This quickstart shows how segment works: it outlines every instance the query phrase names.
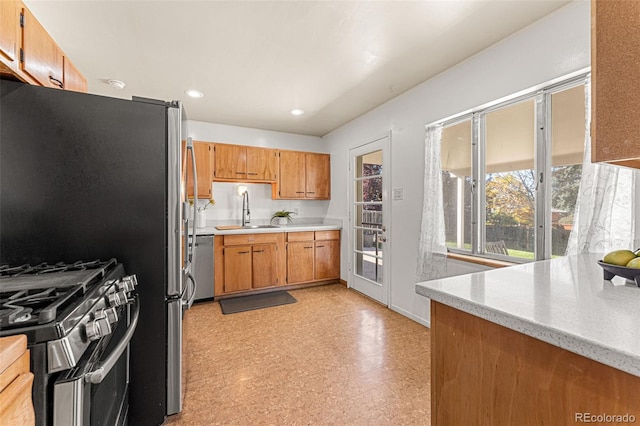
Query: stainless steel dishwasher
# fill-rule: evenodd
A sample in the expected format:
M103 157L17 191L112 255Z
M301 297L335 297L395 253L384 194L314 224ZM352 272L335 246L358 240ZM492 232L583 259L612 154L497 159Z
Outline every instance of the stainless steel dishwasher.
M195 301L204 300L210 300L214 298L214 235L196 236L196 254L194 275L197 285L195 295Z

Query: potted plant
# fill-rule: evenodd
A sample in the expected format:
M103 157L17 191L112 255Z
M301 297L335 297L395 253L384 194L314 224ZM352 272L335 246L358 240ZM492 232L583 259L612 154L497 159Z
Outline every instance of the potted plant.
M277 217L278 223L278 224L283 225L285 225L292 222L292 219L291 215L296 213L291 211L283 210L275 212L272 216L271 221L272 223Z

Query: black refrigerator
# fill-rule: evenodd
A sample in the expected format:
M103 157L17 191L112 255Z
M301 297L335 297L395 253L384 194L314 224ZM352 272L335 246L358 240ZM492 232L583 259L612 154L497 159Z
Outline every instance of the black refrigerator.
M140 318L131 345L130 368L129 425L157 425L163 423L166 416L180 411L182 403L181 375L182 314L191 284L188 257L193 253L184 247L188 231L186 216L189 211L183 189L182 142L186 136L186 117L180 103L137 98L126 100L33 86L7 80L0 80L0 264L15 264L115 258L123 264L129 274L136 274L139 282Z

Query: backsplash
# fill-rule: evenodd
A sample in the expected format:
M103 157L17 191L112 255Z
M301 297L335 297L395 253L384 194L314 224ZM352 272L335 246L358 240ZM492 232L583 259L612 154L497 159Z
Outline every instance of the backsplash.
M271 195L271 185L266 184L213 182L212 190L216 204L205 209L207 220L237 222L241 221L242 197L236 193L238 186L246 186L249 194L251 220L266 223L277 210L299 211L297 215L293 215L294 223L297 218L316 217L322 218L326 216L329 204L329 200L272 200ZM204 206L208 200L198 200L198 206Z

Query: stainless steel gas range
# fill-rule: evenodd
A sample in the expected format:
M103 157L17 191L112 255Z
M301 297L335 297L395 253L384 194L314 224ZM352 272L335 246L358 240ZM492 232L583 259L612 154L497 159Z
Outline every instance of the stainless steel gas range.
M139 312L139 304L135 289L137 284L135 275L126 276L123 265L113 259L105 261L9 266L0 266L0 337L25 333L31 353L31 368L34 375L33 398L37 424L58 426L89 425L122 425L127 423L129 375L129 342L136 328Z

